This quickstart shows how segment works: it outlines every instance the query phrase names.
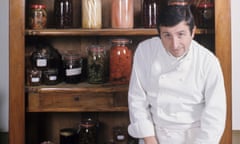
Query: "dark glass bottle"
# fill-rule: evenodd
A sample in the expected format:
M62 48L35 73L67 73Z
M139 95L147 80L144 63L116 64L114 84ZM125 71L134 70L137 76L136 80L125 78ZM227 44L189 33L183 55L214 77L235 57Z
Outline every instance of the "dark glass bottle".
M142 9L143 17L143 26L146 28L155 28L157 23L157 18L159 14L160 7L159 2L159 0L143 0L143 7L142 5L143 11Z
M72 0L55 0L54 5L54 9L55 17L56 27L59 28L71 28L73 25L73 15Z

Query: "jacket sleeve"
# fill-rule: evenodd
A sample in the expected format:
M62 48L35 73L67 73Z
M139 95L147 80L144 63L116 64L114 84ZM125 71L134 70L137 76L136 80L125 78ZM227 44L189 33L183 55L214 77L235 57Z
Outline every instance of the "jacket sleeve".
M205 103L205 108L202 113L201 119L201 123L200 132L197 137L194 143L195 144L219 144L222 135L224 131L225 126L226 114L226 95L223 76L221 68L219 61L216 58L215 61L209 62L206 68L207 70L205 74L203 75L206 75L206 80L204 93Z
M142 80L143 76L142 72L145 70L141 69L144 67L144 61L142 60L141 53L138 51L135 52L134 60L131 77L129 86L128 99L129 114L130 118L130 123L128 129L129 134L134 137L139 138L143 138L149 136L153 136L155 135L154 131L154 127L152 122L151 115L149 109L149 103L148 103L145 91L142 85Z

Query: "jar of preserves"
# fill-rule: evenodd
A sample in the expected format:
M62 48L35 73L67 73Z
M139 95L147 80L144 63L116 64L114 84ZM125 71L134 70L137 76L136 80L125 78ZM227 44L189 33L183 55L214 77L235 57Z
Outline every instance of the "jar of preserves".
M76 144L77 142L77 130L76 130L72 128L64 128L60 130L60 144Z
M88 62L87 66L88 74L88 82L91 83L104 83L105 81L106 62L106 55L105 48L102 46L97 45L93 45L88 48Z
M134 0L112 0L112 7L111 20L112 28L133 28L134 26L134 5L133 7Z
M65 82L68 83L79 83L81 81L82 77L82 59L80 55L75 53L66 53L68 54L64 54L63 59L64 78Z
M54 3L54 9L55 19L56 27L59 28L71 28L73 25L73 11L72 0L55 0Z
M120 39L113 39L112 42L112 46L110 52L110 82L120 84L126 84L129 82L131 73L132 65L132 58L133 56L132 51L130 47L131 41L128 39L122 38L118 38Z
M197 5L196 6L194 13L195 17L196 25L198 28L214 28L214 4L213 2L209 0L204 0L206 1L202 1Z
M143 3L143 12L142 10L143 16L143 24L145 28L156 28L157 23L157 19L159 14L160 9L159 0L144 0Z
M102 26L102 4L101 0L82 0L82 28L101 28Z
M79 144L97 144L98 140L97 139L98 135L97 137L98 122L94 121L93 119L89 118L90 119L83 120L80 122L78 131L79 139Z
M30 6L29 22L29 27L32 29L42 29L46 28L47 22L47 16L46 5L40 4L34 4Z
M43 77L42 75L43 83L43 84L50 85L54 85L59 83L61 78L60 77L60 73L58 69L56 68L50 68L48 69L43 71Z

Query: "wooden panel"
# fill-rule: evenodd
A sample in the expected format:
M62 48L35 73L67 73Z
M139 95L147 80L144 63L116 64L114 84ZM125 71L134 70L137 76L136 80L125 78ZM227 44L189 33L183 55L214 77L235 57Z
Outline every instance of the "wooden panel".
M231 110L232 112L231 95L232 97L231 90L231 30L230 17L231 19L230 10L230 2L231 1L227 0L222 1L216 0L215 3L215 35L216 45L215 52L220 61L223 71L227 96L227 118L225 132L222 138L221 144L231 144L232 142L232 116Z

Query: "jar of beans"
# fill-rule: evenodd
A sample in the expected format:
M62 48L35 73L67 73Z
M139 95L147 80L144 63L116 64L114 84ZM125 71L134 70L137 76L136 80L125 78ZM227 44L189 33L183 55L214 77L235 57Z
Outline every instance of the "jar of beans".
M130 49L131 40L124 38L117 38L119 39L114 39L112 40L112 44L110 52L110 79L109 77L110 82L118 84L128 84L130 78L132 66L132 58L133 56L131 48Z
M29 22L29 28L34 29L41 29L46 28L47 22L47 16L46 5L40 4L34 4L30 6Z

